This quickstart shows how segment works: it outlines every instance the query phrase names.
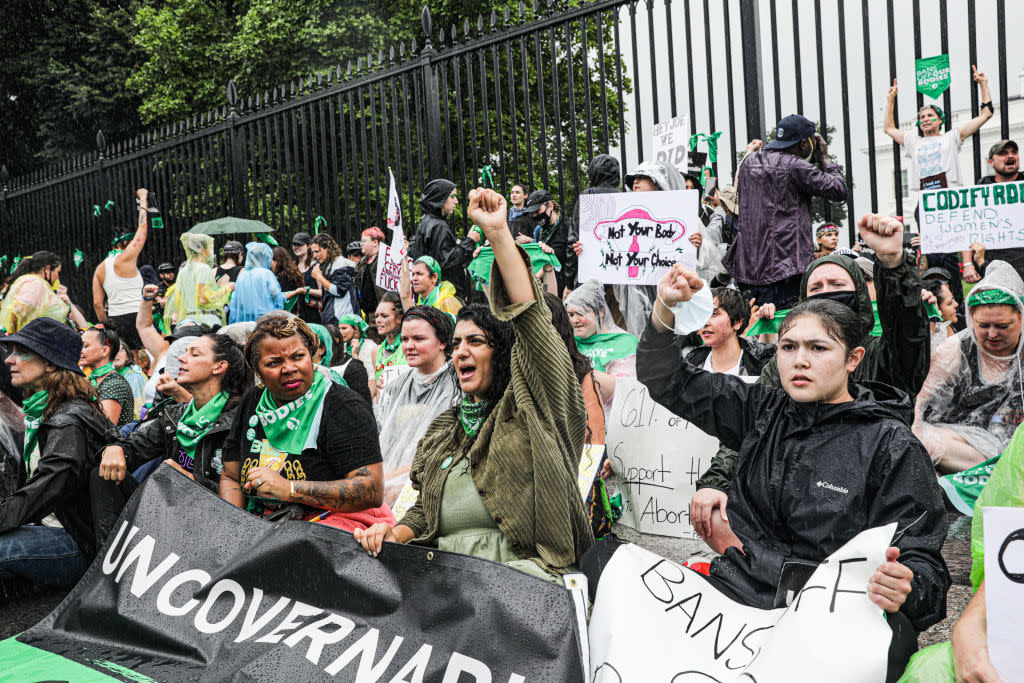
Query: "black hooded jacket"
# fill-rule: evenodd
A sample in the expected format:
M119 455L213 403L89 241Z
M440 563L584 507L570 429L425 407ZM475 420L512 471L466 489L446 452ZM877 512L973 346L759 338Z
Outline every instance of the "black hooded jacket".
M447 280L453 284L459 297L465 299L470 293L469 281L466 267L471 260L477 245L473 240L467 237L460 241L456 239L454 232L442 215L442 208L456 185L447 179L436 179L429 182L424 188L420 201L420 205L423 213L414 236L410 242L410 257L414 260L424 255L432 256L441 266L441 280Z
M617 158L607 154L599 154L592 159L587 168L590 186L581 192L580 195L614 193L622 191L622 180L621 167ZM578 270L577 257L571 247L575 242L579 241L579 197L578 195L569 214L571 222L567 227L567 244L566 259L563 265L566 281L570 285L575 285Z
M838 404L796 402L780 389L697 368L679 359L680 342L671 331L659 334L649 323L637 350L638 377L656 401L739 453L728 504L729 524L744 545L742 551L732 546L712 564L711 575L747 604L764 609L772 608L786 562L818 564L861 531L897 522L895 546L901 550L899 561L913 570L912 590L901 610L919 631L944 618L946 593L951 581L940 551L947 532L945 507L929 456L910 428L912 405L905 393L878 383L851 384L852 401Z
M863 345L866 353L853 375L853 381L860 383L870 381L888 384L911 396L912 405L927 376L930 364L930 332L927 315L921 299L921 280L916 268L906 260L895 268L889 269L876 262L874 269L874 279L882 336L874 337L868 335L874 324L870 296L863 273L853 260L844 255L829 255L813 261L806 270L800 285L800 300L806 299L807 283L811 273L817 266L833 262L846 270L853 280L858 303L858 313L864 333ZM697 488L714 488L728 493L735 463L735 453L723 444L708 469L697 483ZM764 367L758 382L773 387L781 386L776 358L772 358Z
M117 442L117 433L112 423L92 410L85 400L75 399L62 405L47 419L42 422L38 431L40 457L35 473L15 491L0 491L0 534L27 524L37 523L52 512L72 537L85 558L91 562L97 551L89 491L89 474L98 464L102 448ZM24 481L24 470L20 478Z

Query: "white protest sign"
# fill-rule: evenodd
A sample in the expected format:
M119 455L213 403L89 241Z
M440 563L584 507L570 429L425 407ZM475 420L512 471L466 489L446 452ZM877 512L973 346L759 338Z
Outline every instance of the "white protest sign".
M653 158L658 161L669 163L684 173L688 171L688 147L690 132L688 119L685 114L655 124L652 137L652 146Z
M583 195L579 197L580 215L580 240L584 247L579 257L579 277L581 281L596 279L606 284L629 284L646 285L655 284L674 263L680 262L694 270L696 266L696 249L688 239L701 229L698 217L699 190L671 191L637 192Z
M612 468L617 476L615 483L622 494L623 513L618 522L642 532L689 539L699 538L689 521L689 503L696 490L696 482L710 464L719 447L719 441L656 403L650 398L647 388L632 378L618 378L612 407L606 422L606 445ZM752 382L757 378L742 378Z
M389 167L390 186L389 191L387 222L387 227L393 231L393 238L390 245L380 245L377 258L376 285L390 291L398 291L401 273L401 259L406 258L405 239L403 227L404 222L395 181L392 171Z
M1024 609L1024 508L984 507L983 512L985 564L986 617L989 659L1003 682L1024 681L1024 659L1020 655L1021 638L1020 633L1020 616Z
M866 593L868 580L881 563L896 527L895 523L861 532L821 563L787 608L764 610L739 604L722 594L704 576L631 544L617 549L600 577L588 631L591 651L590 663L594 683L646 682L651 683L764 683L885 681L891 632L880 608L872 603Z
M972 243L979 242L987 248L1001 249L1024 246L1024 182L1011 182L967 187L943 188L921 191L919 197L919 219L922 253L946 253L969 250Z

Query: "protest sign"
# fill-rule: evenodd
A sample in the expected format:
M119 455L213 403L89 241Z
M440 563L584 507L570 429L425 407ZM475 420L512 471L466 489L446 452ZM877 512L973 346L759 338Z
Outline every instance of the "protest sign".
M1024 659L1020 654L1020 616L1024 609L1024 508L984 507L983 515L985 566L986 618L989 659L1002 681L1024 681Z
M229 504L166 466L160 467L132 499L86 574L63 602L38 625L0 644L0 662L5 680L314 681L491 681L498 683L550 680L583 682L582 634L571 592L498 563L424 547L386 543L378 558L370 557L348 532L299 520L269 523Z
M683 683L764 683L885 681L890 633L881 609L870 601L866 593L867 581L881 563L897 524L862 531L820 564L785 609L764 610L743 605L725 596L702 575L629 543L617 548L600 577L589 626L590 664L594 683L618 683L640 681Z
M652 138L652 155L655 160L668 163L684 173L688 170L687 162L689 149L688 144L690 135L688 117L684 114L673 118L655 123Z
M921 243L921 251L925 253L945 253L969 250L972 243L977 242L990 249L1004 249L1024 246L1024 182L1010 182L966 187L924 190L919 194L919 208Z
M650 399L647 388L633 378L618 378L612 407L606 422L606 447L616 480L608 483L622 494L623 512L619 522L640 532L691 539L699 538L689 521L689 502L696 490L696 482L710 464L719 447L719 441Z
M692 269L696 268L696 249L689 241L690 236L699 231L700 222L697 215L700 190L673 191L580 195L580 239L584 246L579 258L579 277L581 281L595 278L606 284L628 284L647 285L656 284L665 271L678 261Z
M401 262L404 257L409 263L411 269L411 262L406 255L403 214L401 210L398 192L393 174L389 167L390 188L388 202L387 227L394 233L390 245L381 244L378 249L376 277L376 285L390 291L398 291L401 274Z
M949 54L915 60L916 87L917 91L933 99L937 99L950 87L951 77Z

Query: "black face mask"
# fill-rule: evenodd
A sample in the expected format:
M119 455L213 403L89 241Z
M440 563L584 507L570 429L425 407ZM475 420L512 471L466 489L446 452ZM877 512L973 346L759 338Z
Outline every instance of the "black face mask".
M820 299L833 301L845 305L855 312L859 312L858 299L855 290L842 290L816 294L806 297L810 300L816 300Z
M542 212L534 217L534 221L535 225L542 228L546 228L550 222L550 216L546 212Z

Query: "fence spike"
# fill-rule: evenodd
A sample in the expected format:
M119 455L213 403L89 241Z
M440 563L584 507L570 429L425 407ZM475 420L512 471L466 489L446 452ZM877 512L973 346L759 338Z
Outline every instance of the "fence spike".
M418 52L418 48L416 39L417 38L413 37L411 45L411 54L414 55ZM428 42L429 44L429 40L428 38Z
M424 3L421 13L421 24L423 32L429 42L429 38L432 33L432 20L430 11L427 5Z
M470 33L470 23L468 19L464 20L463 28L463 32L465 37L468 38Z
M510 8L507 6L505 6L503 14L504 20L504 25L506 25L507 26L510 20Z
M535 18L536 18L539 12L539 4L538 0L533 0L532 5L532 10L534 17Z
M525 5L523 0L519 0L518 7L518 13L521 23L524 19L525 11Z
M290 92L289 97L293 99L294 99L296 92L296 83L294 79L290 82Z
M320 89L322 87L324 80L324 72L318 72L316 76L317 85L317 89ZM327 72L327 79L329 83L329 69Z
M383 67L384 61L384 54L382 49L378 49L378 67Z
M389 49L389 65L394 65L395 61L395 52L394 45L392 44Z
M442 28L438 30L438 46L439 48L443 45L445 33L443 28Z
M356 73L357 75L362 71L363 67L363 60L362 56L357 58L356 69Z
M352 64L351 60L348 60L347 64L346 79L347 80L351 78L352 72Z
M483 32L483 19L482 15L478 14L477 23L477 30L478 34L482 34Z
M247 96L246 101L246 111L253 111L254 96ZM256 97L258 98L258 94Z
M492 9L490 15L490 29L492 33L496 30L497 16L496 11Z
M450 29L451 42L454 46L457 40L457 29L454 23Z

